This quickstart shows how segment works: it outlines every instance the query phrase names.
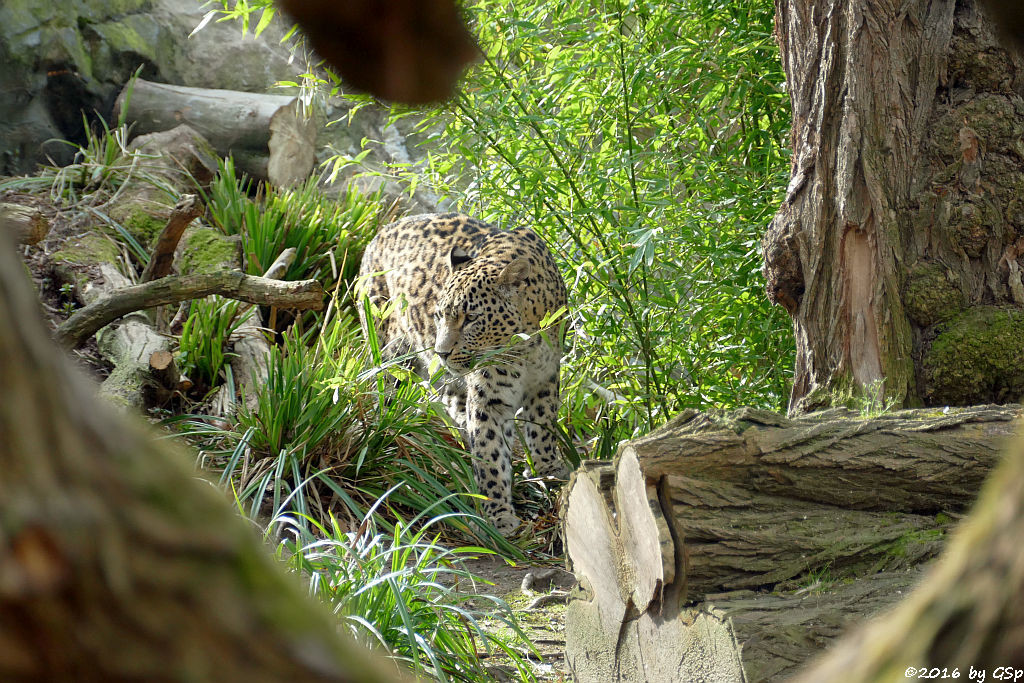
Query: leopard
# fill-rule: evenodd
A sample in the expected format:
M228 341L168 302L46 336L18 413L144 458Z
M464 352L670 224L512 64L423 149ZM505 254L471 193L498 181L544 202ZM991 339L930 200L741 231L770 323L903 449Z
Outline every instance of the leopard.
M569 470L560 455L554 426L560 407L560 372L568 306L566 285L551 252L540 236L527 226L501 228L461 213L411 215L382 227L364 250L355 292L362 304L357 308L364 335L373 327L383 359L406 359L419 376L430 381L450 417L462 433L471 458L474 479L483 499L481 507L497 530L506 537L524 529L512 503L513 451L518 436L529 454L538 476L565 479Z

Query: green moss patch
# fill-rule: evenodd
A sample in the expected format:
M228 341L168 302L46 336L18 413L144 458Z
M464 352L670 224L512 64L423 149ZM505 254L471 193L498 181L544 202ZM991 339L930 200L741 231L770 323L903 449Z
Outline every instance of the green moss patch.
M207 273L227 269L237 268L239 263L239 241L237 237L227 236L211 228L192 228L187 231L184 237L184 245L179 263L179 272L186 274Z
M148 249L152 246L156 239L167 223L167 216L155 216L138 204L130 204L115 213L115 217L125 229L139 244Z
M988 306L970 308L949 321L923 354L922 363L923 395L930 404L960 405L1014 402L1024 398L1024 311Z
M111 239L100 233L88 233L78 238L67 240L61 249L51 254L51 259L54 263L85 266L101 263L116 263L119 257L120 251L118 247Z
M957 315L965 306L964 296L954 279L945 267L935 262L922 262L912 267L908 275L904 298L904 306L910 320L920 327L927 327L950 319Z

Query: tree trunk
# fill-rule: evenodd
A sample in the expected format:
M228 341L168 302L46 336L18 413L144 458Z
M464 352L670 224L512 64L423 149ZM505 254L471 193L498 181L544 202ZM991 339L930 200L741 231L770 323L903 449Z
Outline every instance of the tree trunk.
M868 418L839 409L791 420L765 411L744 409L728 415L686 413L647 437L623 444L614 463L589 462L572 476L565 494L565 536L568 555L583 590L568 604L566 657L579 679L630 681L688 680L696 669L650 669L645 653L664 650L668 662L703 661L708 671L727 680L739 660L752 680L769 680L815 655L855 617L866 617L895 602L913 580L906 572L938 554L951 519L966 509L988 471L995 467L1022 411L1019 407L984 406L952 411L905 411ZM743 645L742 654L724 647L731 637ZM748 590L769 588L781 595L755 594ZM703 604L686 609L685 600L704 599Z
M338 623L322 606L312 603L294 579L286 576L218 492L197 477L187 456L97 399L94 390L59 353L40 320L37 302L9 240L0 236L0 316L15 323L0 327L0 381L8 397L0 403L0 618L0 679L7 681L244 681L381 681L395 679L338 634Z
M784 201L763 240L769 296L793 316L797 355L790 411L813 410L860 396L896 405L962 405L1019 400L1024 394L1024 287L1020 286L1024 252L1024 164L1021 59L1001 48L973 0L913 0L903 3L880 3L867 0L776 0L777 30L793 112L791 180Z

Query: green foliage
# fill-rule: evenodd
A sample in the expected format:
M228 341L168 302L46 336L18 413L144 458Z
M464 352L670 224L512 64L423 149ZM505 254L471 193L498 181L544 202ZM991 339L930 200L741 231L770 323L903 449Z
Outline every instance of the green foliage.
M786 322L763 297L758 242L787 173L783 144L788 118L781 73L771 35L772 6L756 2L608 3L568 0L560 2L475 2L471 12L486 56L449 112L437 113L448 124L438 138L448 152L430 155L432 182L474 212L504 223L529 222L555 246L570 280L577 335L568 367L570 412L580 417L599 409L589 380L612 392L617 414L645 430L680 408L727 404L781 405L787 389Z
M327 197L314 177L295 189L260 188L261 197L251 198L253 187L249 180L236 177L233 161L229 159L221 163L206 198L212 221L227 235L241 235L247 273L261 276L285 248L296 248L296 257L282 280L316 278L327 284L350 280L357 271L362 247L376 231L381 208L377 199L350 192L338 197Z
M228 352L230 335L236 330L244 318L238 314L243 305L240 301L211 296L192 302L189 315L183 325L178 342L178 363L180 370L196 382L201 393L205 393L210 389L220 384L230 370Z
M554 248L569 283L575 333L564 376L568 421L596 448L647 430L681 408L744 405L783 408L789 388L793 349L788 319L764 297L759 242L787 178L788 99L772 33L772 5L748 0L665 3L656 2L530 1L477 0L466 7L486 55L468 74L462 94L424 119L421 129L431 149L426 166L392 168L412 186L425 181L469 212L500 224L530 223ZM396 110L395 116L423 114Z
M226 235L240 235L248 274L262 275L285 249L295 248L296 256L280 280L319 279L327 289L341 287L344 292L357 272L362 248L376 230L380 210L379 201L351 192L339 198L326 197L314 177L293 191L260 187L254 199L255 188L250 180L236 175L233 160L229 158L219 162L218 172L203 195L213 222ZM182 331L179 346L186 372L195 371L203 391L227 379L229 338L241 321L238 304L213 298L194 304ZM314 410L327 406L324 402L306 394L289 392L290 381L303 385L302 363L315 361L306 358L303 343L290 338L284 348L276 350L274 381L279 381L276 395L266 395L265 417L246 415L252 421L264 420L263 429L255 432L255 438L267 438L259 447L279 451L283 439L293 436L288 430L296 417L287 411L279 411L276 401L309 415L307 425L318 422ZM306 319L314 331L321 322L311 313ZM295 406L299 397L313 399L304 406Z
M531 648L508 605L496 597L466 591L480 581L465 568L461 559L489 552L481 548L465 547L450 550L438 545L439 535L432 530L445 520L442 516L396 523L388 533L379 532L372 509L355 532L345 532L334 517L327 526L308 519L289 526L294 538L281 543L279 554L290 567L309 578L310 590L340 615L354 639L403 663L417 675L443 681L472 681L493 680L493 674L481 661L477 648L481 645L488 655L500 652L517 668L519 680L535 680L518 647ZM484 623L498 620L513 636L509 637ZM489 607L484 613L481 602Z
M484 50L484 59L467 74L463 91L446 106L429 113L420 127L430 151L425 165L394 167L390 173L414 186L425 182L467 211L501 224L531 223L553 246L569 283L575 330L566 364L566 408L573 437L585 437L592 450L606 451L615 440L645 431L682 408L743 405L784 408L791 376L793 344L786 314L769 304L763 292L759 240L787 179L788 98L772 32L773 6L753 0L598 2L594 0L474 0L465 7ZM268 4L257 1L248 4L250 13ZM224 7L237 14L240 7L225 0ZM337 90L336 79L318 85ZM395 117L424 113L396 110ZM335 170L347 160L332 161Z
M192 423L191 432L219 445L210 451L221 470L221 484L231 486L246 513L254 519L284 506L302 516L324 522L332 514L343 514L351 520L361 519L366 509L398 483L406 484L390 495L391 506L417 515L442 503L440 513L460 513L444 520L463 535L517 557L523 552L501 537L489 523L474 516L473 495L451 496L452 491L473 491L475 487L470 462L443 414L443 408L432 403L422 382L396 381L396 374L408 381L409 371L397 365L365 371L372 362L351 309L339 310L333 303L322 327L301 335L295 326L283 335L283 344L271 350L268 378L255 387L255 408L241 408L235 429L227 430Z

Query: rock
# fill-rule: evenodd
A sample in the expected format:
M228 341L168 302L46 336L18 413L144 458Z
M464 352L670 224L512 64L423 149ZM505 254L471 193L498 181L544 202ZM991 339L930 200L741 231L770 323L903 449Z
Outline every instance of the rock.
M4 0L0 7L0 90L6 94L0 101L0 174L26 173L49 158L60 164L71 162L74 148L47 140L62 139L84 143L83 115L110 120L113 100L130 76L141 67L143 77L168 83L260 92L268 90L276 81L292 79L299 67L290 63L289 48L280 44L280 28L271 27L257 39L242 35L237 24L212 22L189 39L205 11L195 0L83 0L73 3L41 2L34 0Z
M280 44L284 22L273 22L259 38L243 34L237 22L211 22L189 38L206 11L196 0L79 0L74 3L59 3L54 0L0 0L0 91L6 95L0 99L0 175L31 173L38 163L69 164L76 148L53 140L85 144L84 117L114 122L113 101L130 77L141 67L140 78L168 84L251 92L287 93L272 86L278 81L292 79L305 68L301 60L292 61L288 46ZM446 209L444 202L421 185L410 197L405 186L388 179L387 164L394 161L414 164L422 161L426 153L415 146L419 136L411 118L389 124L389 108L376 105L363 106L350 118L353 103L341 97L329 101L327 117L340 123L318 130L318 162L335 153L358 156L363 139L377 141L361 165L344 171L331 190L344 194L351 183L361 192L380 192L406 211L427 212ZM360 170L384 174L352 179Z

